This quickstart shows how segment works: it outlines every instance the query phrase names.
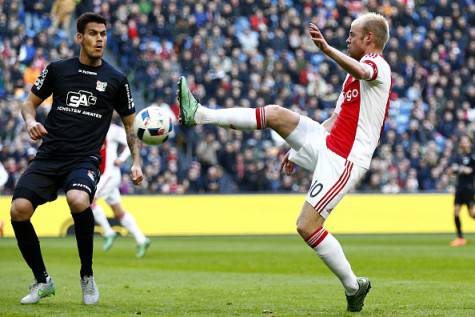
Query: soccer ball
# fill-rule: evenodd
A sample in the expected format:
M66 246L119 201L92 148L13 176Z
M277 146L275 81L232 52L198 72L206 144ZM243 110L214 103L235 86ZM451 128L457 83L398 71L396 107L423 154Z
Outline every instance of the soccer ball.
M157 106L150 106L140 111L136 116L134 122L134 130L139 139L146 143L146 144L155 145L164 143L168 138L173 129L172 119L167 111Z

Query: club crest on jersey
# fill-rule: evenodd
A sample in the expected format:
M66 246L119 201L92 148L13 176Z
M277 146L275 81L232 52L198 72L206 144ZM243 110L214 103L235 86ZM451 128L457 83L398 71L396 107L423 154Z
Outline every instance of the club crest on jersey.
M96 86L96 90L101 91L99 92L103 92L105 91L107 86L107 82L102 82L98 80L97 79Z

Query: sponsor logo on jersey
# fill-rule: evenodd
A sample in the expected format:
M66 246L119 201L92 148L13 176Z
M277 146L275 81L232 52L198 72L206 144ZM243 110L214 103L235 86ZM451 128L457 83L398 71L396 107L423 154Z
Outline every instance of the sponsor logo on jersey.
M359 93L360 92L356 89L351 89L353 90L348 90L348 91L344 93L344 98L345 96L346 101L350 102L352 99L358 97Z
M99 92L103 92L105 91L107 86L107 82L102 82L98 80L97 79L96 86L96 90L101 91Z
M128 109L133 109L134 107L134 103L133 99L131 95L130 89L128 84L126 83L125 85L127 97L128 99Z
M87 107L91 106L96 104L97 98L97 97L92 94L92 93L88 91L81 90L78 92L71 92L73 91L68 92L67 96L66 103L68 106L76 108L80 106Z
M37 79L34 84L38 90L41 89L42 85L43 85L44 81L46 78L48 71L49 70L45 67L40 75Z
M95 72L85 70L79 69L78 72L83 74L90 75L97 75L97 73Z

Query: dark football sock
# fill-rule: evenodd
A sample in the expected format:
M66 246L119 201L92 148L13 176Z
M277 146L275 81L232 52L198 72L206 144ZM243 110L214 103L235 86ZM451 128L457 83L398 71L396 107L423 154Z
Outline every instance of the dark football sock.
M17 240L18 246L26 262L31 269L38 283L46 283L46 279L48 275L44 264L41 252L39 240L33 227L30 220L24 221L13 221L12 219L11 223Z
M463 234L462 233L460 217L459 216L455 216L454 218L457 234L457 235L459 238L463 238Z
M81 262L81 267L80 274L81 278L85 276L93 276L92 266L93 248L94 219L91 207L89 207L82 212L72 214L74 220L76 237L79 254Z

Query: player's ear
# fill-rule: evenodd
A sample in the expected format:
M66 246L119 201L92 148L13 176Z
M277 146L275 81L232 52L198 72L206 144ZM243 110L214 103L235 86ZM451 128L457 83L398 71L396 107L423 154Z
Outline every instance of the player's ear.
M364 38L364 39L366 43L367 44L368 44L372 41L374 40L374 33L370 31L368 32L367 32Z
M77 44L81 44L83 39L83 34L79 32L77 32L75 38L76 45Z

